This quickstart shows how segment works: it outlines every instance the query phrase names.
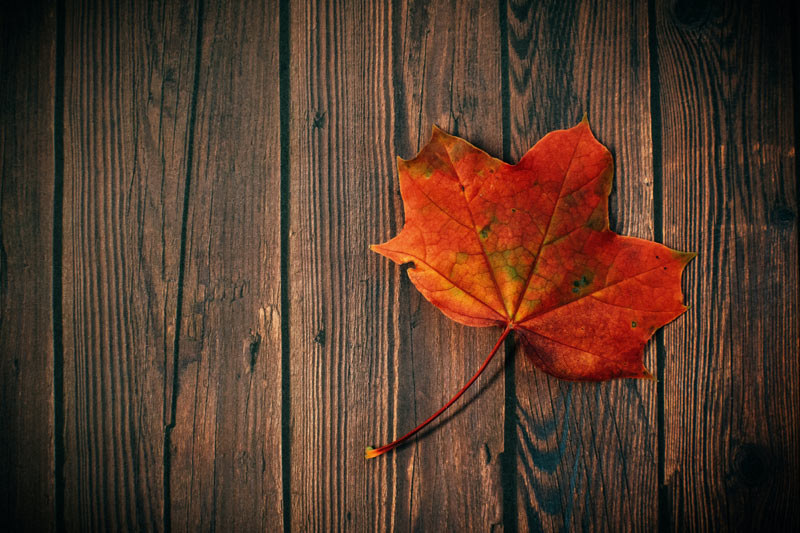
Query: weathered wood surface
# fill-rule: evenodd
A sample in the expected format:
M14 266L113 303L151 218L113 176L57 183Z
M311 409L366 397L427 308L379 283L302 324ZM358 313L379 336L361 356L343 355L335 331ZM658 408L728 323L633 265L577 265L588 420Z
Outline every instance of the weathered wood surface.
M197 12L191 5L151 4L147 10L134 3L68 2L65 8L64 79L64 245L63 274L64 386L64 524L67 529L157 529L163 527L166 502L166 429L171 420L172 379L181 272L181 232L191 124L192 89L194 84Z
M184 263L180 340L175 363L178 369L174 415L170 438L170 524L175 531L231 530L240 531L280 529L282 525L281 428L280 203L280 127L278 63L278 8L255 0L239 6L226 2L204 7L198 33L196 96L190 140L191 165L188 175L182 258Z
M498 80L502 74L498 2L457 1L453 2L400 3L393 15L398 35L392 45L394 73L385 83L394 87L393 153L404 158L412 158L430 138L433 125L468 139L489 152L499 155L502 149L502 103ZM452 530L490 530L502 525L502 478L504 385L501 360L499 356L450 414L436 428L395 453L398 472L396 529L432 531L447 525ZM374 433L372 445L381 445L407 432L439 408L472 377L496 341L500 330L470 328L453 323L425 300L401 272L399 312L401 317L400 350L394 363L399 378L392 392L398 403L392 432L382 435ZM391 188L393 208L373 216L393 215L395 228L379 236L378 243L390 239L402 226L402 207L393 159ZM383 258L378 259L380 266L402 271Z
M54 178L56 170L54 133L56 90L56 8L43 2L33 2L26 7L4 8L0 17L0 180L0 484L0 530L9 530L17 524L26 524L34 530L54 530L56 518L56 406L54 402L54 354L57 349L53 300L54 242Z
M364 462L364 447L391 440L437 409L473 374L485 354L469 347L492 346L496 332L465 328L449 322L414 290L403 273L368 250L368 244L387 241L402 224L402 206L395 174L395 153L411 158L428 139L433 124L469 137L497 152L500 148L500 94L487 94L487 82L500 76L497 12L495 4L443 6L399 3L365 8L322 1L304 4L292 12L292 109L290 246L292 435L291 440L292 488L291 525L299 530L364 529L429 529L446 524L458 531L502 523L498 454L502 447L502 385L497 368L481 379L465 412L397 454L380 461ZM471 38L483 34L493 47Z
M506 158L516 162L534 143L552 129L571 127L587 112L595 135L613 152L615 165L614 188L610 203L611 228L623 234L654 239L654 204L647 4L640 2L621 3L616 9L601 9L592 2L573 3L556 1L533 4L512 1L507 4L507 29L509 102ZM512 502L520 530L600 529L613 530L626 523L635 529L651 529L657 517L653 497L657 490L657 440L656 385L653 381L623 380L600 385L563 382L537 371L521 351L515 354L513 367L515 390L508 403L507 424L514 427L510 443L516 455L516 501ZM655 345L651 341L646 349L644 365L656 373Z
M686 285L692 307L685 318L663 332L666 356L663 370L665 455L662 512L666 526L676 528L751 531L762 529L796 530L800 517L800 360L798 356L798 268L796 130L798 124L792 83L791 40L797 28L787 24L788 9L766 9L749 4L696 6L674 10L659 2L656 19L663 181L663 239L669 244L682 243L699 253L694 268L689 269Z
M797 529L800 468L796 134L797 14L781 3L769 8L705 3L485 2L479 0L363 2L296 1L229 3L212 0L117 3L88 1L4 8L0 20L0 303L1 524L4 529L289 530L655 530ZM513 162L547 131L572 125L585 113L616 159L611 228L700 254L688 268L684 290L691 309L649 343L644 360L660 381L570 385L541 374L511 344L450 415L411 442L378 460L364 461L364 447L390 441L435 410L473 374L500 332L462 327L448 320L417 293L402 269L368 251L368 245L391 237L404 223L394 158L414 156L435 124Z
M390 104L387 100L387 8L382 4L360 6L326 2L305 2L292 5L290 24L290 91L288 224L289 241L287 263L290 331L289 378L291 395L288 443L291 492L286 525L292 529L318 531L346 529L388 528L392 517L395 469L389 462L368 465L363 458L366 437L389 422L388 397L393 386L389 355L399 347L396 289L379 284L371 275L379 262L368 255L367 245L379 238L376 230L391 223L363 216L386 205L392 184L378 178L391 170ZM383 267L384 281L399 277Z

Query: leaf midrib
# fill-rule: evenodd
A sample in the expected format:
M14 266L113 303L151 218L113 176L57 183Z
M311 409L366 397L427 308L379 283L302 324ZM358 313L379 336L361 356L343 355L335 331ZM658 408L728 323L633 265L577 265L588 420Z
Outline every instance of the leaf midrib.
M442 148L447 156L448 161L459 184L466 209L469 214L472 227L472 231L476 238L480 247L485 263L494 284L499 299L507 316L507 321L511 320L506 303L504 298L487 253L479 237L477 227L474 220L474 216L471 210L469 202L466 197L466 188L462 182L459 174L446 147L442 143Z
M548 220L548 224L542 237L542 239L529 272L523 289L519 295L513 313L509 316L509 321L513 321L521 306L521 304L528 289L541 256L541 253L547 240L554 216L561 199L561 195L564 189L567 179L568 174L572 167L578 147L585 133L582 130L580 135L576 141L574 149L564 174L560 188Z

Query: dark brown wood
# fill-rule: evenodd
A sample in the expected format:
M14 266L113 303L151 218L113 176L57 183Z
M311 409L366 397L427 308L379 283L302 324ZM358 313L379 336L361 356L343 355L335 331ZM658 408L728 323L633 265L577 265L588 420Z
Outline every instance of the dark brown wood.
M800 57L796 8L664 1L619 3L490 1L294 2L106 2L68 0L61 10L38 2L1 9L0 41L0 529L4 530L629 530L797 530L800 526L800 374L798 316L797 98ZM576 123L584 113L616 161L610 220L612 229L700 253L687 269L685 292L690 309L646 347L645 363L662 381L571 384L546 377L511 347L448 414L406 445L373 461L364 460L365 445L380 445L406 432L448 400L480 365L501 331L458 326L425 301L399 267L367 249L397 233L404 221L394 156L412 157L428 139L433 123L513 163L544 134Z
M177 404L171 455L171 514L173 531L278 531L282 529L281 429L280 203L279 19L277 3L254 1L243 3L205 3L203 12L196 112L187 225Z
M506 6L508 50L510 159L515 162L548 131L574 126L586 112L597 139L611 150L615 163L614 187L610 201L611 228L622 234L652 239L654 234L653 184L647 3L635 2L604 8L592 2L511 2ZM517 403L510 421L516 423L517 481L516 517L507 518L523 530L593 529L612 530L623 527L651 531L656 525L657 443L656 383L652 381L623 380L598 384L576 384L560 381L539 372L520 350L515 354L513 371ZM656 373L656 344L651 341L645 349L645 366Z
M4 6L0 11L0 183L0 424L0 529L46 531L55 529L54 377L53 286L53 229L55 164L53 131L55 94L56 28L55 7L45 2L34 2L21 6Z
M67 3L65 24L64 137L64 250L63 273L65 457L65 526L71 530L161 530L165 517L164 462L165 429L171 421L172 369L179 285L181 234L195 59L197 15L193 3Z
M502 130L500 21L497 2L459 1L402 4L392 18L395 37L392 84L395 90L394 154L404 158L414 157L430 138L433 125L466 139L497 157L502 156ZM501 455L503 451L504 395L503 358L497 357L473 387L441 418L409 445L397 450L395 458L377 458L397 464L397 528L401 530L488 530L502 526ZM384 441L402 435L433 413L455 394L476 372L501 334L500 328L471 328L454 323L420 295L401 268L399 314L403 317L399 351L391 361L397 375L393 400L397 402L391 431L381 436ZM392 208L369 214L379 219L394 215L394 227L379 236L381 242L395 236L403 222L397 172L394 166L386 179L392 188ZM390 272L399 268L389 263Z
M470 330L453 324L414 292L401 270L368 251L367 245L392 237L402 222L394 155L412 156L427 139L433 124L466 136L496 153L500 150L499 94L485 95L486 79L499 80L499 51L496 7L472 5L432 6L402 4L354 9L322 2L297 5L292 14L292 161L290 278L292 329L292 526L298 529L470 528L501 522L497 458L502 440L502 382L486 375L462 403L465 412L398 452L367 463L364 458L365 446L387 442L429 415L466 382L488 352L499 332ZM472 40L471 35L486 34L486 41Z
M792 32L798 31L787 5L772 10L746 3L698 5L657 2L657 41L663 150L663 194L664 238L668 244L686 246L700 253L686 276L687 299L693 306L682 321L665 331L665 512L665 525L674 530L752 531L762 529L796 531L800 523L800 400L798 346L797 176L791 47Z
M366 463L365 446L388 432L392 412L395 371L391 362L400 347L397 307L397 276L366 248L378 240L392 222L375 216L389 205L395 186L387 179L393 166L391 127L394 94L387 83L390 73L390 11L384 4L364 5L309 1L293 3L291 14L291 102L289 271L291 356L291 528L296 530L389 529L394 519L396 467L389 462Z

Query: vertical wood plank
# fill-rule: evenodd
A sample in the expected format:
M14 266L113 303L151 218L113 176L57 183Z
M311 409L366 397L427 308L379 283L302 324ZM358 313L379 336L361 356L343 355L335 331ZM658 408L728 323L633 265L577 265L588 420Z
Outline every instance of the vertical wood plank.
M72 530L155 530L164 526L164 428L169 424L179 271L191 97L194 82L196 10L194 4L173 3L68 2L66 6L65 34L64 173L64 250L63 273L65 457L65 526Z
M187 223L185 269L175 426L171 441L171 514L173 531L229 530L240 531L273 531L282 529L281 439L280 194L280 128L278 60L279 17L276 3L254 1L243 3L205 2L202 13L200 63Z
M407 159L415 156L429 139L434 124L451 134L459 135L496 157L502 157L502 127L500 21L497 2L466 1L398 3L392 22L398 41L394 46L395 136L395 154ZM442 418L411 443L376 461L391 461L397 465L397 527L402 530L491 530L503 524L501 476L501 455L503 451L504 393L502 359L498 357L467 393ZM404 434L443 405L476 372L502 332L496 328L471 328L454 323L425 299L408 280L404 267L400 287L399 314L410 318L400 332L403 344L396 360L396 417L391 431L377 445ZM396 168L392 167L388 180L392 187L396 229L402 228L402 209ZM395 235L397 230L380 235L380 243ZM387 213L377 212L374 216L385 217Z
M512 0L505 7L507 22L510 160L516 161L547 132L573 126L586 111L596 137L612 151L616 169L610 203L611 228L622 234L653 239L653 182L648 41L648 13L646 3L637 2L605 4L593 1L529 3ZM508 421L516 424L517 490L515 525L521 530L592 529L654 529L656 520L657 450L656 382L627 380L596 384L563 382L539 372L519 350L515 355L513 372L517 402ZM655 346L653 341L645 348L645 366L655 373Z
M675 530L797 530L800 523L798 507L800 468L798 325L798 263L796 146L794 136L791 31L796 31L790 6L777 3L770 8L744 3L674 4L660 1L656 3L660 106L662 111L664 236L667 243L697 249L699 256L687 279L692 306L685 319L666 331L665 406L667 525Z
M402 270L368 251L367 245L391 238L403 222L394 155L411 157L427 140L434 123L497 154L501 150L498 16L495 5L464 1L438 5L424 2L352 5L308 1L292 11L291 273L292 527L302 530L352 529L485 528L501 522L498 455L502 446L502 381L497 366L461 402L462 409L412 444L380 459L365 462L364 447L390 440L433 412L468 380L493 345L500 331L472 330L451 323L414 291Z
M386 179L393 167L392 127L393 93L390 85L391 11L384 3L310 1L293 3L291 13L291 100L289 278L291 349L290 357L291 417L291 528L302 531L391 529L395 496L395 468L390 462L367 464L364 449L377 432L386 434L392 411L391 389L396 379L391 362L400 345L397 307L398 277L367 248L379 239L395 221L376 216L390 206L395 184Z
M0 433L0 529L46 531L55 529L54 388L54 351L52 286L53 276L53 232L55 159L53 130L54 120L56 48L56 8L44 1L23 6L4 6L0 15L0 70L3 80L0 84L0 419L2 426Z

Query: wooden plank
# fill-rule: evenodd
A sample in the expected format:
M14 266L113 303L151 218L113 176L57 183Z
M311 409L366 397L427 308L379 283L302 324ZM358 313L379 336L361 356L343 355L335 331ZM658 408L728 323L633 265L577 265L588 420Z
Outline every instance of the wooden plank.
M281 432L280 202L280 126L278 62L279 15L276 3L252 1L246 3L212 2L203 5L196 118L190 186L175 428L172 433L171 472L171 515L173 531L231 530L238 531L273 531L282 529Z
M745 3L671 7L670 2L657 2L657 51L663 147L663 187L664 239L670 244L699 251L686 283L692 308L684 319L665 332L665 437L666 527L678 530L759 530L792 531L800 527L800 484L800 401L798 347L798 263L796 146L791 49L793 11L786 5L773 10Z
M616 168L610 204L611 228L622 234L653 239L653 181L648 43L648 14L646 2L629 2L605 8L592 1L531 3L511 1L504 7L507 23L510 159L515 162L548 131L574 126L586 111L596 137L613 152ZM516 447L516 500L507 501L507 523L523 530L617 529L624 524L626 528L651 530L656 524L657 450L656 382L627 380L596 384L561 382L538 371L519 350L515 355L513 370L516 397L508 421L517 428L510 434L509 448ZM656 372L655 342L645 348L645 366Z
M367 440L386 433L392 407L387 403L395 378L391 359L400 349L397 309L398 277L366 247L377 241L392 223L375 214L388 206L395 186L387 180L393 166L391 130L393 95L386 81L390 74L390 11L382 4L363 5L310 1L291 5L291 100L289 276L291 348L290 361L291 418L290 427L291 481L291 529L304 531L389 529L392 525L395 469L391 463L367 463L364 456Z
M34 2L19 6L4 6L0 15L0 70L3 80L0 84L0 355L0 478L2 485L0 500L0 530L55 530L54 382L53 234L55 157L53 129L54 123L56 40L56 9L45 2Z
M461 136L496 157L502 157L502 124L500 30L497 2L459 1L402 4L393 18L394 45L395 131L394 151L403 158L413 158L429 139L434 123L448 133ZM503 362L499 356L452 410L393 457L376 459L397 464L397 528L404 530L443 530L460 531L491 530L503 523L501 476L504 401ZM502 332L497 328L470 328L453 322L421 296L402 271L398 312L411 320L402 324L400 350L392 362L396 367L395 411L392 430L381 436L384 441L402 435L442 406L476 372ZM394 236L404 223L395 167L387 178L395 193L392 211L375 211L374 217L395 216L395 230L380 234L380 242Z
M181 260L180 253L192 89L194 85L196 12L194 5L176 2L126 3L67 2L65 23L64 182L64 258L63 267L65 459L65 527L83 530L152 530L164 527L165 428L171 421L172 369Z
M402 223L394 155L411 156L426 142L434 123L498 154L501 144L499 91L486 90L499 85L499 47L496 5L464 2L441 6L401 2L351 7L325 2L307 2L292 9L292 99L290 271L291 339L291 524L299 530L421 528L483 529L501 521L498 455L502 445L502 380L497 379L497 365L462 401L463 411L396 453L368 462L364 458L364 447L390 440L433 412L467 381L496 341L499 331L475 330L455 325L420 297L399 268L367 250L367 245L391 238Z

